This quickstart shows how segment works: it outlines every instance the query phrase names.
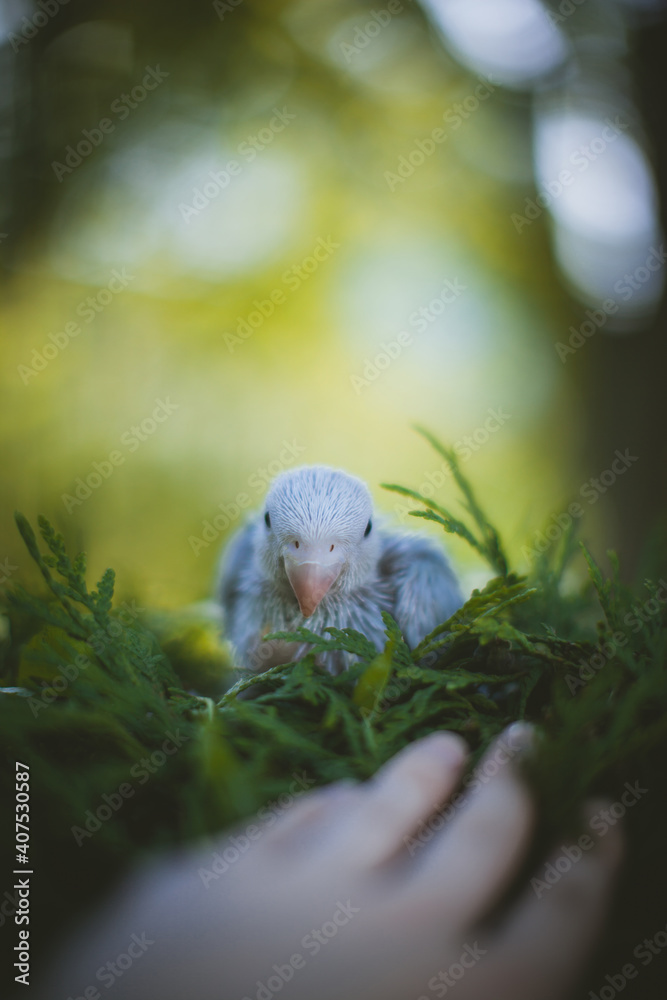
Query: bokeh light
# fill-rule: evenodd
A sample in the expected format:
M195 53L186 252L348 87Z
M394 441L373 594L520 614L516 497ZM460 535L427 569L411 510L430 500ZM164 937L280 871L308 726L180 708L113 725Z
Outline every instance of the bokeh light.
M454 493L438 459L410 428L417 421L453 445L520 567L523 546L627 440L620 433L606 451L596 429L607 424L603 411L591 422L588 363L614 341L636 338L655 321L663 290L661 205L653 151L628 70L630 31L646 22L661 23L656 4L572 4L564 12L533 0L425 0L370 9L352 0L269 2L246 0L238 5L195 4L187 26L176 7L115 10L106 3L63 7L42 28L37 6L5 2L2 8L3 138L0 151L8 195L2 203L5 292L2 307L4 400L2 518L6 554L24 573L27 564L11 522L12 509L47 514L73 543L89 550L93 573L114 564L122 587L160 605L186 604L208 596L220 547L246 514L239 495L259 505L269 477L285 462L341 465L367 480L386 515L416 528L382 481L429 487L448 505ZM603 545L626 529L618 504L624 487L587 513L586 534ZM557 349L609 298L618 305L572 362ZM485 575L473 555L456 539L449 548L467 584ZM223 527L195 553L192 543L216 517ZM97 471L115 450L123 457L107 477ZM620 287L628 274L637 285L627 297ZM170 411L160 422L151 415L162 404ZM598 453L581 442L599 440Z

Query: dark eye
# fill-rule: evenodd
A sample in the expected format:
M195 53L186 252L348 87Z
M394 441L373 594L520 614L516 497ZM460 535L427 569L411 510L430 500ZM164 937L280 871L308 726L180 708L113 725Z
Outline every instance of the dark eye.
M271 529L271 522L269 513L268 511L265 513L264 520L267 528Z
M364 537L367 537L370 533L372 528L372 524L371 520L369 520L364 533Z

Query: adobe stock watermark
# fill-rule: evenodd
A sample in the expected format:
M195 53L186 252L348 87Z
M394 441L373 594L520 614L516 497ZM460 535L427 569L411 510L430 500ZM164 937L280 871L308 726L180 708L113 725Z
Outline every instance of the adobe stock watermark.
M357 396L379 378L404 351L414 343L414 332L404 329L392 341L380 343L381 350L371 358L365 360L361 374L350 374L350 380ZM412 312L408 318L408 324L418 333L423 333L444 311L446 307L455 301L468 290L468 286L463 284L458 277L452 279L443 279L441 291L432 298L427 304Z
M468 434L454 443L453 450L461 463L466 462L486 444L495 433L502 428L512 415L501 406L489 408L486 417L481 424ZM453 475L447 462L443 461L436 469L425 473L425 479L417 486L417 491L429 500ZM411 522L410 511L414 509L414 504L407 504L403 501L396 501L393 508L396 515L402 523Z
M618 973L605 975L605 983L596 991L590 990L587 1000L612 1000L624 990L629 981L636 979L641 970L632 961L624 964ZM655 932L652 937L643 939L633 950L632 955L645 967L651 964L655 957L662 955L667 947L667 926Z
M93 810L85 810L83 826L72 826L70 829L77 846L81 847L85 840L89 839L110 819L121 809L125 802L136 795L136 787L129 781L121 783L115 791L101 794L102 802ZM191 735L183 733L178 727L175 732L167 731L166 737L159 748L134 763L130 769L129 774L136 782L136 786L142 786L187 742L191 739Z
M128 455L133 453L158 430L159 426L167 420L171 414L180 408L180 404L172 403L167 396L165 400L156 397L156 405L151 414L147 416L138 424L133 425L122 434L119 442L125 452L120 448L113 449L103 460L92 462L92 470L84 478L80 476L75 480L76 487L73 494L67 493L61 494L61 499L68 514L72 514L73 510L82 504L111 477L116 469L125 463Z
M101 656L110 644L121 637L126 641L149 667L161 659L162 654L152 654L150 640L147 635L138 633L131 627L145 609L137 607L135 600L125 601L114 610L114 617L105 628L98 627L85 641L97 656ZM27 700L34 717L38 716L39 712L53 703L78 678L80 674L91 666L91 660L83 653L78 653L71 662L61 666L49 684L41 690L39 697L33 695Z
M243 829L227 836L225 845L213 853L210 868L198 868L198 874L205 888L209 888L212 881L216 881L224 874L250 849L277 820L283 814L292 807L294 802L315 784L315 780L304 771L299 774L294 773L287 791L282 793L274 800L258 810L253 823L249 824Z
M565 675L564 679L571 694L583 687L614 658L618 650L627 644L629 637L628 633L619 629L613 632L609 638L599 644L597 649L588 660L581 660L576 674L570 672ZM641 604L636 603L632 605L632 610L624 616L623 622L632 634L637 634L653 618L662 612L667 602L667 582L662 578L658 581L661 589Z
M595 846L595 839L589 833L582 833L574 844L561 845L561 853L556 859L545 864L542 878L535 877L531 878L531 886L538 900L562 879L583 856ZM638 780L634 784L624 783L624 790L619 799L608 808L602 809L593 815L588 821L589 827L600 839L624 817L627 811L633 807L649 790L640 786Z
M254 299L252 303L254 307L247 315L237 317L235 332L224 332L223 337L227 349L232 353L253 335L275 311L276 307L283 305L287 302L289 294L297 291L333 254L341 246L329 234L326 238L319 236L310 254L306 256L299 262L293 264L281 274L281 283L288 291L279 286L271 290L266 299Z
M294 976L296 972L305 968L309 957L313 957L335 937L341 928L347 925L354 915L360 912L360 908L353 906L350 899L345 902L338 900L332 917L317 928L313 928L301 938L300 947L307 953L306 957L300 952L295 952L283 965L273 964L271 974L264 980L257 980L252 995L246 994L241 1000L272 1000Z
M148 938L146 932L139 934L133 932L124 951L116 955L114 959L108 961L97 969L95 976L96 981L102 985L108 990L128 971L137 960L141 958L155 941ZM90 984L76 997L70 996L67 1000L102 1000L102 995L95 984Z
M552 26L556 26L568 20L587 0L561 0L556 9L545 7L545 14Z
M557 178L543 184L541 190L534 199L525 198L523 213L511 213L510 220L518 234L537 220L550 205L557 199L605 152L614 141L629 128L629 123L623 122L617 115L614 120L607 118L601 132L586 145L582 145L571 152L566 160L575 171L565 168L561 169Z
M399 185L403 185L428 158L433 155L438 147L447 141L449 134L445 128L436 127L426 137L416 140L411 150L398 158L395 171L385 171L383 176L391 192L394 192ZM493 93L496 88L490 76L485 78L481 77L473 92L464 98L461 102L457 102L443 112L442 119L451 132L457 131Z
M532 547L522 546L522 557L530 563L542 555L570 528L573 522L583 516L585 509L580 503L574 501L568 505L567 511L551 515L551 522L543 532L536 532ZM609 468L605 469L596 477L592 477L580 486L579 495L590 505L594 505L640 457L630 454L630 449L626 448L623 452L617 449Z
M413 664L406 668L399 674L394 674L389 681L375 704L372 708L360 707L360 713L363 718L371 718L375 719L394 704L402 695L409 691L413 683L423 678L423 670L434 668L437 663L441 650L433 649L419 660L418 665Z
M19 895L18 891L11 893L7 890L4 891L2 899L0 903L0 927L1 929L8 919L13 922L14 915L18 912L19 902Z
M482 948L476 940L472 945L466 943L457 962L453 962L446 970L439 970L437 974L428 980L427 986L430 992L440 998L445 997L449 991L463 978L466 972L475 966L487 953L487 949ZM430 1000L428 996L422 995L417 1000Z
M603 301L598 309L586 309L586 318L578 328L569 326L570 336L567 343L557 342L555 348L560 360L565 363L569 355L575 354L596 332L604 326L609 316L617 312L619 308L618 300L611 298ZM614 283L613 289L624 302L628 302L639 289L650 280L652 274L660 270L667 259L667 254L662 243L659 248L651 247L644 264L639 266L631 273L626 273Z
M7 37L14 52L18 52L22 46L29 44L44 26L59 13L61 7L67 5L71 0L37 0L37 9L29 16L23 16L21 23L21 28L19 32L10 32Z
M307 450L294 439L290 442L284 439L282 449L277 458L269 462L267 466L256 469L247 480L247 486L254 494L254 498L249 492L240 491L231 503L222 503L218 505L220 512L211 519L202 521L202 536L189 535L188 541L194 554L198 556L202 549L207 548L242 515L243 511L249 508L266 489L273 478L281 472L293 465L298 456Z
M506 738L501 738L495 745L492 753L482 760L474 770L466 775L462 782L462 790L454 793L445 806L436 810L428 820L421 823L416 834L403 837L408 854L412 857L434 837L459 810L468 804L469 798L466 792L473 792L489 782L499 771L525 749L525 741L521 740L513 743L510 730Z
M0 585L6 584L10 580L14 573L18 571L18 567L11 564L9 557L6 557L0 564Z
M65 148L64 162L52 160L51 167L59 183L63 182L64 177L69 175L104 141L105 137L116 130L117 124L112 118L105 116L91 129L84 128L81 132L82 138L76 142L75 146L71 144ZM155 67L145 66L146 72L140 83L134 86L129 93L124 92L110 104L110 112L119 122L124 120L171 74L160 69L159 64Z
M242 4L245 0L218 0L214 0L212 6L220 21L224 21L225 15L232 12Z
M210 171L201 187L192 188L192 203L179 202L178 209L184 222L188 224L204 210L229 186L233 178L242 172L244 164L236 159L230 159L221 170ZM248 164L254 161L258 154L272 144L276 136L283 131L298 116L288 111L286 106L281 109L273 108L273 115L267 125L254 134L248 135L237 147L237 154Z
M80 301L74 311L77 317L81 318L84 322L70 321L65 324L62 330L47 334L50 343L43 344L41 351L33 347L31 363L18 365L17 371L24 385L46 368L57 356L67 348L72 340L83 332L83 326L88 325L113 302L116 296L126 289L130 282L135 280L135 276L127 274L126 267L119 270L113 268L109 281L93 295L88 296Z
M422 675L420 667L412 665L399 675L394 675L384 689L376 703L372 708L360 707L360 713L363 718L376 718L385 711L406 692L411 688L412 683L420 679ZM435 661L435 657L428 656L428 663L422 662L421 666L431 666Z
M365 50L368 46L391 22L395 16L400 14L406 9L400 0L389 0L385 8L371 10L369 20L363 25L359 25L355 30L351 41L338 43L346 63L350 64L356 55Z

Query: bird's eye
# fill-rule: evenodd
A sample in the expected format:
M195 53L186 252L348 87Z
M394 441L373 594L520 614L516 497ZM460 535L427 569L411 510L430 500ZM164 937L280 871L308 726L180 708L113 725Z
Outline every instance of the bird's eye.
M330 552L334 550L334 545L333 543L330 547Z
M298 549L299 547L299 541L297 540L295 540L295 548Z
M267 528L271 529L271 521L270 516L268 511L265 513L264 520Z
M372 523L370 519L369 520L364 533L364 537L366 537L370 534L372 527Z

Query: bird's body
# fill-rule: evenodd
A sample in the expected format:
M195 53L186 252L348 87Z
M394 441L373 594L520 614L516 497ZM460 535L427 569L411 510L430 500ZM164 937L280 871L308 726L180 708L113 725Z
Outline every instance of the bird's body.
M381 649L386 640L381 613L386 610L395 618L409 647L414 648L432 629L445 620L463 603L457 581L442 551L422 536L397 533L374 522L371 497L364 483L346 473L319 465L284 472L272 483L263 512L253 516L233 538L223 558L217 594L223 607L226 635L235 649L238 665L258 671L304 656L309 646L261 640L268 632L293 631L302 625L320 635L327 626L357 629ZM320 654L319 661L333 674L347 668L354 658L350 654L337 651Z

